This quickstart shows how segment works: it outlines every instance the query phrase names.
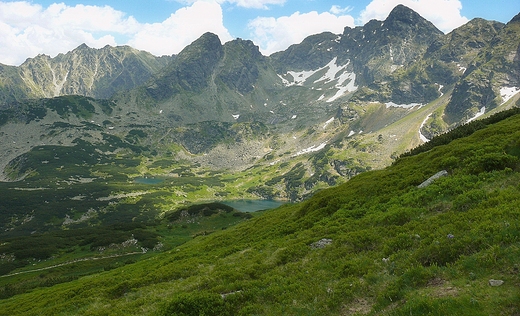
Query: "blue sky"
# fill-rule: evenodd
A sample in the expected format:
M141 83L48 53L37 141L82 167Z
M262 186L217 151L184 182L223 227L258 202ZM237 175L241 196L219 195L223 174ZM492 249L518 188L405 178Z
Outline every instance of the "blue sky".
M326 31L341 33L344 27L362 25L371 19L384 20L393 7L400 3L408 6L436 25L441 30L446 33L476 17L506 22L520 12L520 0L353 0L127 0L123 1L97 0L72 0L54 1L50 0L8 1L0 0L0 64L19 65L27 58L42 54L53 56L69 51L83 43L98 49L106 45L127 45L159 55L176 54L206 31L216 33L223 43L237 37L253 40L265 55L285 49L292 44L301 42L306 36Z

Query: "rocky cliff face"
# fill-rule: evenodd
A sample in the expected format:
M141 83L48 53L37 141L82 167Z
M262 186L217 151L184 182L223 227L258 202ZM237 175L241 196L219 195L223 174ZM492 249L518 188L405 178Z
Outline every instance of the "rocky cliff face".
M152 81L146 90L150 96L157 100L163 100L184 91L199 92L203 89L208 86L210 77L217 64L223 56L223 50L219 37L211 33L206 33L197 40L182 50L174 61L159 73Z
M398 68L415 61L421 57L432 42L442 36L442 32L438 30L435 26L407 7L400 5L393 10L385 21L372 20L363 26L354 28L346 27L342 34L337 35L326 33L309 37L300 44L291 46L288 50L271 55L279 71L315 69L325 65L333 59L337 57L337 63L343 65L351 62L350 68L357 73L357 83L365 85L382 80Z
M177 121L191 123L213 120L230 122L247 117L254 113L268 111L262 106L264 100L259 101L257 96L265 94L263 91L273 85L273 81L280 80L268 62L266 57L259 52L259 48L250 41L237 39L223 45L215 34L206 33L179 53L173 62L166 67L151 79L144 88L133 91L131 99L125 98L126 103L136 99L147 99L148 103L163 110L165 114L175 116Z
M83 44L72 51L52 58L46 55L41 55L29 59L18 67L0 68L0 76L5 78L2 85L4 90L3 99L7 101L18 100L25 98L33 98L52 97L75 94L98 98L108 98L118 91L131 89L143 84L155 73L167 65L173 57L156 57L146 52L136 50L130 47L113 47L107 46L101 49L94 49Z
M483 113L493 109L503 104L513 95L520 92L520 20L517 16L495 34L486 44L478 41L469 42L475 46L483 47L468 64L462 79L456 83L452 97L446 108L447 122L453 124L470 119L478 113Z
M25 98L31 95L29 87L27 86L19 75L19 71L18 67L11 66L0 64L0 104L4 104L16 100L20 100Z

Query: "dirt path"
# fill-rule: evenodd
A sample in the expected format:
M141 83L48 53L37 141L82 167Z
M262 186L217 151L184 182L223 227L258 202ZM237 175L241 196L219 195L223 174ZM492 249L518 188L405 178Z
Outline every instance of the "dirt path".
M119 254L101 257L95 257L78 259L58 264L46 267L31 270L23 271L18 272L0 276L0 278L2 278L28 273L42 271L52 269L58 267L64 266L79 262L91 261L112 258L127 256L139 254L143 254L143 252L131 252L133 253Z

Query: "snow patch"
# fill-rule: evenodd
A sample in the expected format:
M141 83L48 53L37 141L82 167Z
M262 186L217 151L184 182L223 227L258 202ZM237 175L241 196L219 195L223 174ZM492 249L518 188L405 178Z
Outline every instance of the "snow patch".
M307 80L310 77L323 68L321 68L317 70L304 71L298 72L292 71L288 71L287 74L291 76L293 76L292 77L294 81L292 82L287 81L289 80L283 80L285 85L287 86L291 86L295 85L302 86Z
M333 122L335 118L333 116L332 118L326 121L323 127L324 130L329 124Z
M478 113L473 117L466 121L466 123L470 123L472 121L476 119L484 114L485 114L486 107L482 107Z
M350 131L347 137L350 137L354 135L356 133L354 131Z
M465 72L467 68L462 66L459 64L457 64L457 68L458 67L460 72L464 73Z
M315 152L320 150L324 148L327 144L327 142L324 142L317 146L314 145L308 148L302 150L296 153L293 157L300 156L300 155L312 152Z
M501 103L503 104L506 102L519 92L520 92L520 88L514 87L502 87L500 90L500 95L502 99L503 102Z
M332 102L347 92L352 92L356 91L358 87L355 85L355 81L356 77L355 73L348 73L344 72L344 73L340 75L338 82L335 87L339 89L333 97L329 98L326 102ZM344 86L341 86L348 80L350 81Z
M424 136L421 132L421 130L425 124L428 119L429 119L432 114L431 112L423 121L419 129L419 134L421 141L425 142L425 143L430 141L429 139Z
M424 106L420 103L401 104L397 104L393 102L385 102L386 108L393 107L398 107L402 108L409 109L413 108L417 106L421 107Z
M290 118L292 119L296 119L297 117L297 115L294 115Z
M302 86L306 83L309 78L321 71L326 70L326 73L316 80L310 83L320 83L325 84L331 82L336 81L335 89L336 88L340 89L333 97L327 100L327 102L331 102L335 100L345 93L356 91L358 87L355 84L356 73L351 73L346 71L348 64L349 66L350 61L346 64L341 66L337 64L337 57L334 57L328 64L315 70L303 71L298 72L294 71L288 71L285 76L290 76L294 79L292 82L284 78L284 76L278 75L282 80L285 86L291 86L295 85Z
M436 84L439 86L438 91L440 93L440 97L442 97L444 94L441 90L444 86L440 84Z
M236 120L241 116L238 114L236 115L232 115L232 117Z
M404 66L402 65L396 65L394 64L390 66L391 73L392 72L393 72L399 68Z
M286 86L289 86L293 84L286 79L280 75L278 73L278 77L282 79L282 83Z

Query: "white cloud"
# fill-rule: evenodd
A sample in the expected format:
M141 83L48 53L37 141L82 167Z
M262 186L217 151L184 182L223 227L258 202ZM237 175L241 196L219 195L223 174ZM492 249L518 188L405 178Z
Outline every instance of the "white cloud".
M131 46L138 49L145 50L157 55L168 55L177 53L204 33L210 31L218 35L222 42L228 41L233 38L223 24L223 15L222 10L219 4L213 1L196 1L191 6L182 8L178 10L162 23L145 24L132 38L128 43Z
M248 8L258 8L267 9L269 4L270 5L280 5L284 4L287 0L226 0L226 2L228 2L232 4L236 4L238 6Z
M327 31L338 34L343 32L345 26L354 26L354 17L347 15L338 16L328 12L320 13L314 11L307 13L296 12L290 16L283 16L278 18L268 17L259 17L249 22L248 26L251 31L251 39L258 45L263 53L268 55L277 51L283 50L292 44L299 43L307 36Z
M116 44L114 36L107 33L130 34L138 29L139 24L131 17L125 17L124 13L107 6L102 7L79 5L73 7L67 6L63 3L50 5L47 9L40 5L22 1L15 2L0 2L0 42L0 62L13 65L19 64L27 58L43 53L53 56L59 53L68 51L83 43L93 47L99 47Z
M458 0L373 0L362 12L360 16L360 23L364 24L372 19L383 20L387 17L391 10L398 4L402 4L410 8L418 13L423 17L431 22L442 31L446 33L470 21L465 17L461 15L462 3Z
M337 5L333 5L329 11L333 14L338 15L346 13L351 11L352 9L353 8L346 6L348 7L342 8Z
M223 16L221 6L215 1L196 1L190 6L179 9L167 19L159 23L147 24L141 24L135 18L113 8L109 6L96 6L84 5L68 6L63 3L53 4L46 8L26 1L6 2L0 1L0 63L12 65L19 65L28 57L33 57L42 53L52 56L69 51L84 43L91 47L100 48L106 45L113 46L127 44L139 49L145 50L157 55L172 54L177 53L204 33L210 31L218 35L223 42L231 40L231 36L223 24Z
M268 9L268 5L283 5L288 0L216 0L217 3L221 4L228 3L236 5L240 7L248 8L261 9ZM179 0L178 2L187 4L191 4L201 0Z

